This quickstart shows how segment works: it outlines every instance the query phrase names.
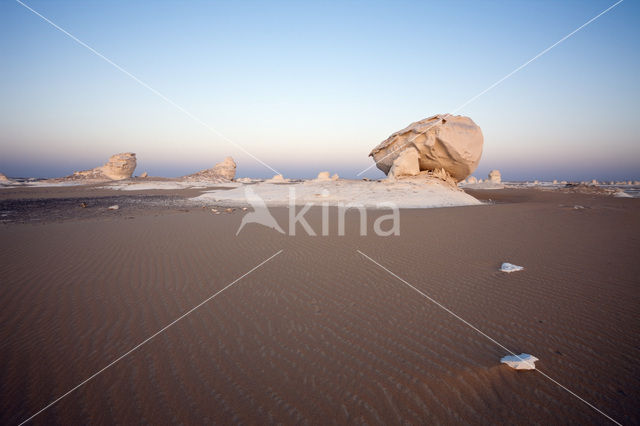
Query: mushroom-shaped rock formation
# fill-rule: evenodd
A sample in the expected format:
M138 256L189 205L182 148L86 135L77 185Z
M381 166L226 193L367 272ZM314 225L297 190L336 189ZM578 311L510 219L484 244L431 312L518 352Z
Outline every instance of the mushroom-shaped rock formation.
M182 177L184 180L195 181L230 181L234 179L236 171L236 165L232 157L226 157L225 160L215 165L213 168L202 170L196 173Z
M483 136L480 128L469 117L441 114L413 123L404 129L394 133L388 138L373 149L369 155L373 157L377 167L392 178L417 175L422 171L433 171L437 169L443 169L457 181L461 181L467 177L477 168L482 152Z

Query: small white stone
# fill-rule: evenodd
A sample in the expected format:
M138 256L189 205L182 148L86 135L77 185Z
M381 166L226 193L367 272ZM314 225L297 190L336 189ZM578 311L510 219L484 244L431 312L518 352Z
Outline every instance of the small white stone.
M505 262L506 263L502 263L500 270L500 271L509 273L517 271L520 271L524 269L524 267Z
M501 358L501 363L507 364L510 367L517 370L533 370L536 368L534 363L539 360L539 359L529 354L522 353L519 355L511 355Z

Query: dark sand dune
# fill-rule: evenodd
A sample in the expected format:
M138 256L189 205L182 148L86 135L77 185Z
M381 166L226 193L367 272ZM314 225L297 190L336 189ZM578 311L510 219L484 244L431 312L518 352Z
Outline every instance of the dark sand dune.
M534 423L608 424L605 418L536 372L518 372L498 363L505 351L448 314L356 252L366 253L512 350L536 355L542 370L625 425L640 422L637 398L640 387L639 347L640 205L638 200L508 190L482 193L506 203L488 206L402 211L400 237L358 236L358 215L349 213L346 237L289 237L257 225L249 225L236 237L242 213L214 215L207 209L163 213L144 211L115 213L112 217L38 225L12 224L0 227L0 285L1 424L18 423L282 248L284 252L34 419L34 424L133 423L298 423L302 424L353 423L529 424ZM526 270L512 275L496 272L502 260L524 265ZM320 230L320 210L307 214L314 229ZM276 217L284 226L287 212L276 209Z

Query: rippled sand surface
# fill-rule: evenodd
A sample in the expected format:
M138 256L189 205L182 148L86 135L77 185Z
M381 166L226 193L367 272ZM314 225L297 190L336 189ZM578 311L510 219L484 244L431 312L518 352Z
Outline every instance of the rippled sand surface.
M213 215L208 209L120 212L107 216L40 224L7 224L0 226L0 424L17 424L279 250L281 254L35 418L34 424L229 423L364 424L432 423L449 424L521 424L542 423L607 424L605 418L538 373L513 371L498 361L506 352L360 255L362 251L515 352L531 353L540 359L537 367L623 424L638 423L640 304L640 200L538 192L529 190L508 190L482 193L499 203L485 206L402 211L400 237L358 236L359 216L348 214L347 236L309 237L299 228L296 238L251 224L235 237L243 213ZM506 275L497 271L504 260L526 267L524 271ZM312 227L320 230L320 209L307 214ZM275 209L275 216L284 226L288 212Z

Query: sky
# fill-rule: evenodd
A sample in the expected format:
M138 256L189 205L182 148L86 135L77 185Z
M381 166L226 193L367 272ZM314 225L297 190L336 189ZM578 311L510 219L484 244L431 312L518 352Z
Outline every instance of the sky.
M614 3L610 0L576 1L316 1L97 1L29 0L25 3L190 113L186 114L13 0L1 0L0 7L0 172L13 177L56 177L99 166L117 152L136 152L138 161L137 175L145 171L154 176L179 176L209 167L231 155L237 162L237 177L269 177L276 174L243 151L247 151L287 177L312 177L324 169L350 179L373 163L368 152L392 133L428 116L452 111ZM484 152L475 176L485 177L490 169L500 169L505 180L531 180L640 179L640 140L637 117L640 110L640 3L627 0L456 113L471 117L484 131ZM359 177L379 178L385 175L374 167Z

